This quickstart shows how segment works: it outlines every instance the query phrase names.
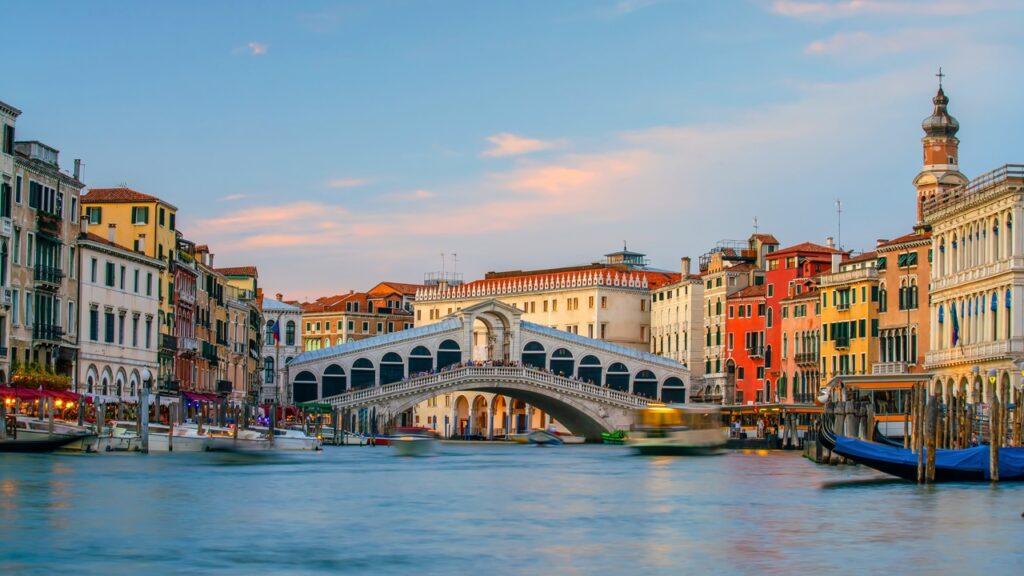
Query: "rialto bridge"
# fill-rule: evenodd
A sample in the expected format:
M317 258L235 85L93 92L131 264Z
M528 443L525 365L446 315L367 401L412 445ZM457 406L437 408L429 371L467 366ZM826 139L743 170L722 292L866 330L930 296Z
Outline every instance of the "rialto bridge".
M300 354L286 366L292 403L318 399L331 404L344 414L346 427L384 429L401 422L416 405L443 394L472 391L495 394L484 416L469 420L474 430L495 428L495 402L505 404L505 430L509 429L513 405L535 407L551 416L574 433L596 440L603 431L629 427L635 410L653 400L682 403L686 401L690 375L686 367L670 359L607 342L584 337L522 320L520 310L496 300L489 300L458 311L436 323ZM458 407L451 407L453 424L459 422ZM444 432L437 420L432 425Z

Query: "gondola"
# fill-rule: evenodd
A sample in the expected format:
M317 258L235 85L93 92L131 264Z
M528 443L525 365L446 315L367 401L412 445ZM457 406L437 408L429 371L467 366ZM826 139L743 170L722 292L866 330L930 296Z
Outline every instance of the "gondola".
M79 436L69 435L43 439L16 439L0 440L0 453L40 453L51 452L75 441L79 440Z
M888 444L864 441L834 434L832 418L830 414L822 419L819 437L823 446L833 452L860 464L911 481L916 481L918 455L890 440ZM990 481L989 448L986 444L970 448L957 450L935 450L935 482L975 482ZM1024 447L1002 447L999 452L999 481L1024 481ZM876 428L875 435L880 435Z

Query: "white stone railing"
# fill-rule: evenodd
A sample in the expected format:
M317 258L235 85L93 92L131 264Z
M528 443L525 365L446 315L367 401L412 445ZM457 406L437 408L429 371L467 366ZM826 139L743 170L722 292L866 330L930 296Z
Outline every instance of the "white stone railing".
M872 374L879 375L893 375L908 374L908 364L904 362L884 362L882 363L874 363L872 366Z
M352 391L322 399L337 408L348 408L367 404L393 397L416 393L433 388L443 388L464 380L476 382L486 381L497 382L512 380L524 380L558 392L565 392L630 408L638 408L648 405L649 399L640 396L568 378L531 368L521 367L498 367L466 366L386 385Z
M969 283L986 279L999 274L1014 270L1024 271L1024 259L1017 257L985 265L978 266L951 274L932 280L932 293L949 288L958 288Z
M873 267L866 267L856 269L825 274L820 277L819 285L823 287L837 285L859 280L874 279L878 278L878 270Z
M996 359L1013 354L1024 354L1024 340L1017 339L978 343L939 350L928 351L926 355L926 367L942 364L962 362L976 362L991 359Z

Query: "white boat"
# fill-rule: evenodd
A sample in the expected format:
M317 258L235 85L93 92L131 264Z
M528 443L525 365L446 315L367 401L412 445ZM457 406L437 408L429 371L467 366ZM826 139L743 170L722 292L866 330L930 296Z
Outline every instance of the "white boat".
M104 433L99 437L96 448L100 451L138 451L141 447L141 436L135 431L115 423L104 428Z
M214 426L205 426L204 430L208 435L210 440L209 449L213 451L248 452L263 452L276 450L266 433L248 429L240 429L236 432L234 428Z
M273 446L275 450L286 450L313 451L322 449L322 443L321 439L305 434L302 430L276 428L274 433ZM268 428L262 427L253 427L249 429L258 432L264 436L268 433Z
M420 427L403 427L397 429L395 434L390 437L390 445L394 450L395 455L400 456L426 456L431 454L437 449L437 440L435 435L431 429Z
M199 434L195 428L189 428L185 425L175 425L172 438L170 434L170 426L158 423L151 423L147 425L149 430L148 441L148 452L200 452L209 450L210 440L206 434ZM126 421L116 421L112 425L125 429L126 433L138 435L136 422Z
M722 425L720 408L712 406L702 406L651 404L637 412L635 425L629 436L629 443L638 453L646 455L706 455L720 453L725 446L728 439L728 429Z
M558 435L552 431L546 430L534 430L528 433L527 438L530 443L538 445L560 445L564 444L563 439Z
M90 428L54 419L51 433L50 428L50 421L46 419L41 419L18 413L15 418L16 435L19 440L44 440L58 438L78 437L76 439L64 445L59 449L64 450L92 452L97 451L97 436Z

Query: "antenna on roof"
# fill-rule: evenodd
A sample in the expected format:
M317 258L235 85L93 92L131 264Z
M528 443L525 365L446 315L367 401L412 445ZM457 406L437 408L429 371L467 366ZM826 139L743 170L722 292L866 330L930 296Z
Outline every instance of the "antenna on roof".
M841 233L841 220L842 208L841 199L837 197L835 200L837 223L837 244L840 250L842 250Z
M758 218L755 215L753 218L753 225L754 233L757 234L759 230Z
M458 262L457 257L457 253L452 252L453 264L453 275L457 273L457 264Z

